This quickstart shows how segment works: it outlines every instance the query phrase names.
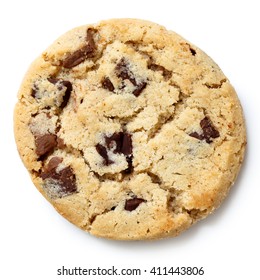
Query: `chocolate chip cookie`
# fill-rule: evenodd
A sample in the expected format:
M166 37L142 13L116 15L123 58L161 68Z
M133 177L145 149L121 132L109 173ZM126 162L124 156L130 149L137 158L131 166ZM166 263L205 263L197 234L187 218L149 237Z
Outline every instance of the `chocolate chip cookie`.
M128 240L151 239L177 235L208 215L218 207L227 194L237 175L243 159L246 140L245 129L241 106L233 87L217 65L201 50L175 33L151 22L131 19L115 19L73 29L54 42L30 67L21 86L15 111L15 135L19 153L37 188L64 217L82 229L100 237Z

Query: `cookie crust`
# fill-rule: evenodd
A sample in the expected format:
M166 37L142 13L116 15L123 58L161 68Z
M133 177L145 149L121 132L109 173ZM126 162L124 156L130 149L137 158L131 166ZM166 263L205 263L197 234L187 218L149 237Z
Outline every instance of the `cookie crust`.
M245 126L241 107L235 91L227 78L213 60L198 48L177 34L151 22L132 19L114 19L75 28L59 38L39 57L32 63L21 85L14 115L14 131L19 154L36 187L61 215L77 226L99 237L127 240L154 239L177 235L214 211L225 198L237 175L243 160L246 141Z

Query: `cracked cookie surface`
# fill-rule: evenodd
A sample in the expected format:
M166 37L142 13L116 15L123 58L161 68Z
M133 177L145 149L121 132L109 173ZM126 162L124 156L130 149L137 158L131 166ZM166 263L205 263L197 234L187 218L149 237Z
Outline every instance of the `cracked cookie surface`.
M237 175L243 159L246 140L244 123L241 106L234 90L218 66L202 51L175 33L151 22L131 19L115 19L73 29L54 42L30 67L21 86L15 111L15 135L19 153L37 188L53 205L60 214L82 229L100 237L128 240L151 239L177 235L199 220L205 217L218 207L227 194Z

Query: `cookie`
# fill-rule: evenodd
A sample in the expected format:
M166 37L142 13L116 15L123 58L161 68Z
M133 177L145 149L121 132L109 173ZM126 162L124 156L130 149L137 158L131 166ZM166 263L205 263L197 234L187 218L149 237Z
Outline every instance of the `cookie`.
M245 127L241 107L233 87L217 65L201 50L175 33L151 22L131 19L115 19L76 28L63 35L32 63L21 85L15 110L15 136L19 153L36 187L61 215L80 228L98 237L127 240L154 239L177 235L208 215L217 208L226 196L238 173L243 159L246 140Z

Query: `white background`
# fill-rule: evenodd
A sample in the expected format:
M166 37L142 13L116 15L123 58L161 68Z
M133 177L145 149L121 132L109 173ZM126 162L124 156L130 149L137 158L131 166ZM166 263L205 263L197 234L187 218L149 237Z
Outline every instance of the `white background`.
M259 111L260 51L260 15L257 0L237 1L220 0L212 1L187 0L173 1L160 0L140 1L131 0L125 1L86 1L54 1L15 1L1 1L0 8L0 123L0 216L0 278L5 280L22 279L134 279L130 277L107 277L103 276L83 277L69 277L57 276L57 269L63 265L69 267L81 266L86 268L109 267L113 265L119 267L149 269L155 266L204 266L205 276L156 276L145 274L135 279L238 279L259 279L260 223L260 173L259 166L260 154ZM198 46L211 56L219 65L235 87L244 109L247 126L248 142L246 159L238 179L228 197L215 213L177 238L148 242L121 242L98 239L76 228L56 213L52 207L38 192L31 182L26 170L23 166L16 151L13 134L13 108L16 101L16 95L23 76L29 65L53 40L66 31L77 26L115 17L127 17L147 19L161 24L175 31Z

